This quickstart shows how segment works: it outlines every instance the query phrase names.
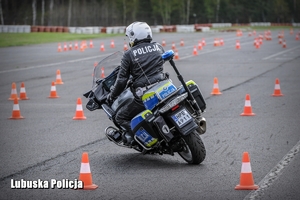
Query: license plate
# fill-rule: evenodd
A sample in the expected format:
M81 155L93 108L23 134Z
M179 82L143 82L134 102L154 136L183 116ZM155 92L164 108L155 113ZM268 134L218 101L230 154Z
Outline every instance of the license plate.
M186 109L183 109L177 113L176 114L171 116L172 118L180 128L192 119L192 118L189 113L188 113Z

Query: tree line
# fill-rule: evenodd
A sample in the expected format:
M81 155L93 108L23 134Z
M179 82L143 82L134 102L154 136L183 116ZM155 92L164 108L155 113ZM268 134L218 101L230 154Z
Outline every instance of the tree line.
M54 26L125 26L134 21L144 21L151 25L199 24L200 23L237 23L264 22L287 23L300 22L300 0L20 0L0 0L0 19L2 25L31 25Z

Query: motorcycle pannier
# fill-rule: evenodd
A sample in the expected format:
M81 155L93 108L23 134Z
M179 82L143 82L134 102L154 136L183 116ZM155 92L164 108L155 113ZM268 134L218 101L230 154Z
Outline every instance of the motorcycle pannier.
M151 125L154 118L152 113L150 110L146 110L139 114L131 120L131 129L140 142L145 146L149 148L150 147L154 145L158 141L157 136Z
M189 81L186 83L188 87L196 101L199 107L202 112L206 109L206 103L200 90L197 85L194 81Z

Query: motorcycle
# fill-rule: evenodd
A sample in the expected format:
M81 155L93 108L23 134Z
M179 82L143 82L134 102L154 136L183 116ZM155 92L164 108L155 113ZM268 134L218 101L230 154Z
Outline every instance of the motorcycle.
M152 85L144 91L140 88L132 89L131 85L132 81L128 81L126 88L110 106L106 102L106 97L115 83L120 66L119 66L123 53L119 51L105 58L94 68L92 89L83 95L89 100L85 107L91 111L98 109L102 109L115 126L110 126L105 129L105 133L108 139L117 145L122 147L131 148L144 154L160 154L158 155L168 154L174 156L174 153L178 153L188 164L199 164L204 161L206 154L206 149L200 136L206 132L206 120L202 115L206 108L206 103L200 90L197 84L192 80L185 82L182 76L179 72L173 60L174 52L170 50L164 53L162 57L165 62L169 61L175 71L179 80L182 85L176 87L169 78L165 80ZM134 134L134 143L128 145L123 142L122 137L125 137L125 131L116 122L114 116L125 103L134 99L136 97L141 98L146 109L131 120L131 128ZM104 69L114 68L113 72L106 77L102 79ZM115 141L108 136L110 131L115 131Z

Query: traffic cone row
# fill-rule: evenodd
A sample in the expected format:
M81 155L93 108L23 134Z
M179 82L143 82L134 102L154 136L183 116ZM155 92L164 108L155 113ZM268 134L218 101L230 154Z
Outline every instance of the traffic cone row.
M250 95L248 94L246 94L245 100L244 109L243 113L239 114L242 116L253 116L256 114L252 112L252 108L250 99ZM272 95L272 96L277 97L283 96L283 94L281 92L280 86L280 82L278 78L276 78L275 82L275 86L274 91ZM218 82L218 78L216 76L214 79L213 89L211 93L213 95L221 95L222 93L220 91Z
M11 93L10 98L9 96L8 100L13 100L14 102L13 110L12 115L9 119L23 119L24 117L20 115L20 110L18 102L18 100L27 100L29 99L27 96L24 82L21 82L20 92L20 96L18 97L17 91L16 84L14 81L12 84ZM48 98L59 98L59 97L56 90L56 85L59 84L63 84L62 78L61 77L60 70L57 70L56 75L56 81L52 81L50 91ZM75 120L81 120L86 119L86 118L83 113L82 105L81 100L79 97L77 100L76 112L74 117L72 118ZM104 76L104 68L102 68L103 72L102 76Z
M74 49L75 50L80 50L82 53L87 47L92 48L94 48L94 45L92 40L89 41L89 47L87 44L86 40L85 40L81 41L80 45L79 46L77 41L74 42L74 47L73 49L73 45L71 41L68 46L67 42L64 42L63 45L64 43L63 48L61 44L62 43L58 43L58 47L57 51L60 52L66 51L70 51Z

